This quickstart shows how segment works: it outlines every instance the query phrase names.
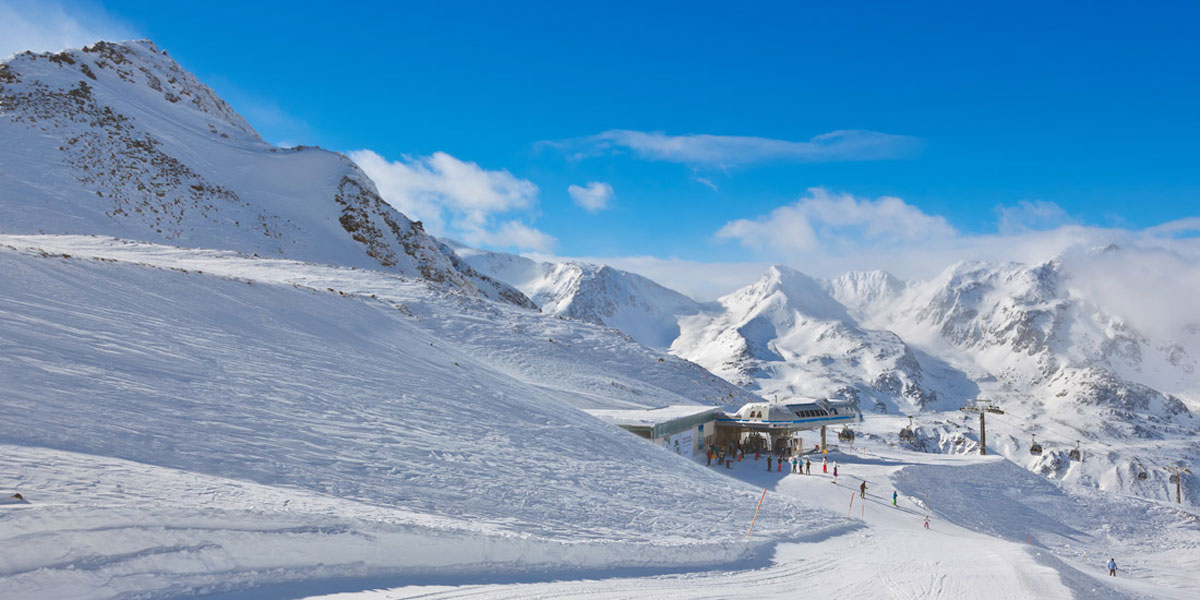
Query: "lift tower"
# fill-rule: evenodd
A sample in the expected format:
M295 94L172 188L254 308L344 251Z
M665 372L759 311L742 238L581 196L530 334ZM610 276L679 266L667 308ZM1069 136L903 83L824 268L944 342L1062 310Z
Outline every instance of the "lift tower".
M1170 473L1169 482L1174 483L1176 488L1176 497L1177 503L1181 503L1181 491L1183 475L1192 473L1188 468L1181 466L1172 466L1167 468L1168 472Z
M1004 411L990 402L978 399L969 402L959 410L966 412L979 413L979 425L980 455L987 455L986 438L986 422L985 417L986 413L1000 414L1004 414Z

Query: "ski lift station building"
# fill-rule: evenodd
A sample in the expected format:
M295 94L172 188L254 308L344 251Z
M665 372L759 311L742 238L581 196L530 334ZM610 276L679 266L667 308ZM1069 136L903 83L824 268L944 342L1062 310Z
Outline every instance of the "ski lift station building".
M715 432L717 417L723 413L721 407L690 405L681 405L650 409L587 410L588 413L606 422L631 432L669 450L689 458L702 452L705 444Z
M750 402L733 411L724 408L689 405L670 406L652 409L589 410L585 411L604 421L636 434L670 450L687 457L702 454L707 444L742 441L749 435L761 435L769 439L773 448L781 441L790 439L795 432L820 429L830 425L849 423L861 418L859 410L852 402L798 399L790 402Z

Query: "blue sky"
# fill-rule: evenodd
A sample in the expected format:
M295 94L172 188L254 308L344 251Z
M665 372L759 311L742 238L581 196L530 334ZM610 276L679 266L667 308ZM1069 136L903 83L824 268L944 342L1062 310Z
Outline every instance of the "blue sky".
M853 249L920 245L926 233L966 239L1072 226L1134 232L1198 214L1200 179L1195 142L1200 134L1200 52L1193 37L1200 4L1036 3L756 3L750 9L719 3L463 3L149 2L61 3L62 13L36 15L51 30L64 18L88 33L150 37L244 113L269 142L314 144L340 151L368 150L380 159L376 175L385 194L419 194L395 204L424 212L447 233L497 247L530 246L562 256L646 256L708 262L800 260ZM791 243L791 229L769 228L775 214L813 232L808 243ZM498 186L490 203L453 196L477 185ZM511 223L544 237L500 234ZM880 197L901 198L890 213ZM457 173L474 181L445 183Z

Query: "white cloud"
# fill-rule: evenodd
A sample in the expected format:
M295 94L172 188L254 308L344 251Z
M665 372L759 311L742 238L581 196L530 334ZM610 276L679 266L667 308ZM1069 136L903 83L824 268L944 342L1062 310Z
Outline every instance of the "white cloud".
M757 137L702 134L670 135L660 132L647 132L628 130L610 130L595 135L542 143L563 150L575 159L628 152L642 159L678 163L691 166L725 168L770 162L796 162L800 163L883 160L912 156L920 149L921 141L912 137L860 130L840 130L819 135L807 141L794 141Z
M1200 325L1200 306L1195 300L1200 294L1200 261L1195 244L1177 241L1133 239L1104 251L1094 249L1074 248L1064 253L1063 262L1065 271L1070 275L1070 287L1073 294L1086 298L1132 324L1137 329L1155 339L1180 339L1188 328Z
M451 235L469 244L548 251L555 243L552 237L517 220L503 216L516 212L528 212L536 206L539 189L533 182L516 177L506 170L487 170L472 162L463 161L441 151L427 157L404 157L400 160L390 161L370 150L357 150L348 154L376 184L382 197L390 204L410 218L422 221L428 231L436 235Z
M1027 231L1051 229L1077 223L1056 203L1044 201L1023 201L1011 206L997 206L995 210L999 217L998 226L999 233L1017 233Z
M812 251L831 246L843 247L888 246L954 236L956 231L941 216L931 216L895 197L882 197L876 200L860 199L848 194L832 194L822 188L811 188L806 196L791 204L774 209L767 215L754 219L738 219L725 224L715 235L717 239L735 239L748 248L781 252L786 254Z
M608 202L614 197L613 189L610 184L603 182L589 182L586 187L571 185L568 189L569 194L575 203L589 212L594 213L608 208Z
M102 40L120 41L136 37L128 26L107 15L102 9L79 5L73 5L68 9L58 2L0 1L0 59L28 50L39 52L78 48Z
M1149 234L1171 236L1200 233L1200 217L1187 217L1158 225L1144 230Z
M517 221L505 221L494 231L480 231L474 237L474 241L467 240L471 243L477 243L495 247L529 249L539 251L547 251L553 247L555 239L548 234Z

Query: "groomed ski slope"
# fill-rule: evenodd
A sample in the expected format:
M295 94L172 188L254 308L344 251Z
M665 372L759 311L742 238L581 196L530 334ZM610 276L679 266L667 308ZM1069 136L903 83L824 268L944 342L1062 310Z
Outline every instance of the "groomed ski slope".
M484 577L489 574L678 571L751 560L776 542L844 527L846 519L797 503L774 503L758 518L777 523L772 536L742 540L759 491L662 450L585 414L579 407L653 406L735 396L741 393L691 364L655 353L608 329L456 294L384 273L82 237L29 236L0 239L0 452L4 457L0 492L20 492L29 502L0 505L0 589L5 599L176 598L303 581L379 577L396 584L436 575Z
M945 599L1161 598L1192 599L1200 588L1200 524L1194 516L1160 505L1131 507L1106 496L1070 496L1045 480L998 457L932 455L910 452L869 443L856 446L852 453L836 452L829 457L840 462L837 484L815 463L812 476L767 472L762 461L719 472L770 491L766 499L790 498L850 517L854 524L814 543L781 543L768 561L750 567L664 575L501 584L429 585L312 595L307 600L487 599L633 598L708 599L775 597ZM1108 577L1103 564L1114 555L1121 569L1117 578ZM858 495L860 482L869 484L865 503ZM891 491L899 490L898 507L891 506ZM922 528L926 515L932 515L930 530Z

